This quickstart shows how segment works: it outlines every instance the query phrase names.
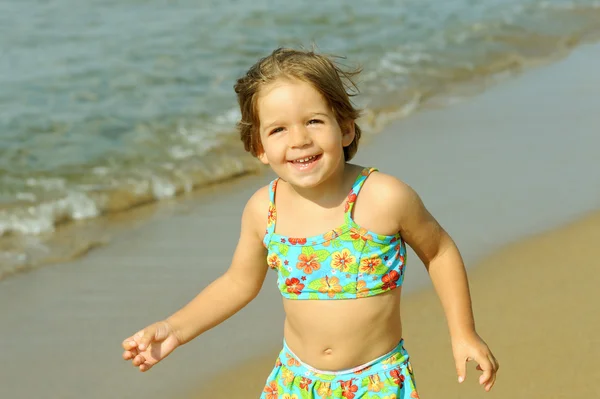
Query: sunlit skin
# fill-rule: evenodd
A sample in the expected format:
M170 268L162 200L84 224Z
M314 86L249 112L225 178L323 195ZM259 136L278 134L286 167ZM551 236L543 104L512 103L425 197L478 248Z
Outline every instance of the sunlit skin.
M355 133L353 120L339 124L333 111L321 94L308 83L293 79L281 79L261 89L258 100L259 132L263 150L257 157L273 169L281 179L277 187L277 234L294 237L307 237L322 234L344 224L344 201L362 167L344 162L343 148L352 142ZM399 231L426 266L446 314L459 381L464 378L467 360L474 360L482 372L479 381L488 392L495 382L498 363L485 343L475 331L467 279L462 259L453 241L428 211L415 191L394 177L374 171L366 181L357 198L353 213L354 221L363 228L382 235L392 235ZM342 300L282 300L286 315L284 335L289 347L300 359L319 370L341 370L361 365L386 353L395 347L402 337L400 310L401 286L383 294L366 298ZM240 237L230 268L188 304L166 320L152 325L125 340L123 357L145 372L176 348L225 320L241 309L259 293L268 270L267 252L262 243L266 227L269 204L268 186L260 189L250 198L243 212ZM296 161L309 158L313 160L300 164Z

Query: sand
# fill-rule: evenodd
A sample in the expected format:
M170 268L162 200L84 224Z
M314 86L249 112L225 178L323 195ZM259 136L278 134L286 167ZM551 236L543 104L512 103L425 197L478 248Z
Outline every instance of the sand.
M447 108L424 111L396 123L359 150L357 161L400 177L416 188L430 209L458 242L471 274L478 328L497 354L502 366L499 384L488 397L596 397L598 342L591 329L598 324L594 311L599 299L596 246L574 246L598 238L598 216L583 217L600 208L599 128L600 45L583 46L563 61L527 72L462 103ZM0 281L0 398L122 399L133 398L235 398L227 389L246 387L238 397L255 399L281 345L283 312L272 274L260 294L244 311L177 351L149 373L141 374L121 359L120 341L146 324L165 317L194 296L228 266L236 242L242 206L255 189L274 177L269 172L162 204L151 211L152 215L120 227L105 245L72 262L61 263ZM412 354L419 386L423 398L467 397L473 393L485 397L470 377L462 387L456 383L444 322L424 269L410 252L403 308L407 348ZM236 384L208 385L218 372L240 369ZM581 218L581 223L526 242L520 241ZM484 261L493 252L501 264Z
M469 368L466 382L458 384L448 335L441 306L433 290L424 290L404 296L403 312L406 346L410 353L421 398L515 398L600 398L600 368L598 364L600 345L598 309L600 301L600 244L600 213L595 213L567 226L506 246L480 262L470 273L471 288L478 331L490 346L501 365L496 386L487 394L477 383L478 373L472 364ZM276 354L269 354L252 360L231 370L236 376L237 384L227 383L227 376L219 376L209 385L189 396L196 398L257 398L263 381L271 368Z

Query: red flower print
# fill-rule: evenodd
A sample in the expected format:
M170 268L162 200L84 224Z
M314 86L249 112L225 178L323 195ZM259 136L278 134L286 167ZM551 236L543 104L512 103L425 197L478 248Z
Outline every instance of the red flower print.
M277 358L275 363L275 367L280 367L282 364L280 359L278 358Z
M382 283L383 281L382 289L385 290L389 290L393 289L397 287L397 280L398 282L400 276L398 272L394 270L392 270L392 271L382 276Z
M267 225L270 226L275 223L277 215L275 206L272 204L271 203L268 210Z
M365 372L370 370L373 367L371 366L366 366L366 367L359 369L355 371L354 370L354 374L361 374Z
M357 196L355 193L351 192L346 201L345 206L344 212L348 212L349 209L351 204L355 202L357 198Z
M302 245L306 244L307 241L306 238L291 238L291 237L287 239L292 245L296 245L298 244Z
M302 276L301 279L302 281L306 281L306 276Z
M302 378L299 384L301 389L305 389L307 392L309 388L309 386L312 382L312 380L305 377L302 377Z
M290 354L286 353L287 361L287 365L290 366L300 366L300 362L292 356Z
M296 278L291 278L286 279L285 284L286 284L288 293L292 293L298 295L300 294L302 290L305 286L304 284L300 283L300 280Z
M372 235L368 234L368 230L367 230L363 228L358 229L356 228L352 228L350 229L351 237L354 240L358 240L359 238L365 241L370 240L372 240Z
M353 384L353 379L349 379L351 380L345 381L339 380L342 390L342 396L347 399L353 399L355 396L355 392L359 391L358 390L358 386Z
M304 254L300 254L298 258L299 262L297 262L297 268L304 271L307 274L312 274L313 271L320 269L320 264L317 259L317 255L314 253L308 255Z
M284 259L284 264L287 266L289 263L290 262L286 259L285 261Z
M278 399L278 390L277 383L276 381L272 381L266 385L263 391L266 395L266 399Z
M403 383L405 379L404 375L402 375L399 369L395 369L390 372L390 376L391 376L395 384L399 386L401 388L403 387Z
M267 261L268 265L271 269L278 270L281 266L281 262L277 254L272 254L272 255L268 257Z

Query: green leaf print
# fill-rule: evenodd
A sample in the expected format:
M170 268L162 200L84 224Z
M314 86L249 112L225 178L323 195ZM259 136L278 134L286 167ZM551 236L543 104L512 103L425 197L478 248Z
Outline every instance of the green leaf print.
M318 374L318 376L321 380L328 381L334 381L337 376L334 374Z
M341 386L338 386L334 391L333 389L333 393L332 397L337 398L342 398L343 391Z
M311 393L307 390L301 389L300 392L300 397L303 399L313 399Z
M388 267L384 262L383 264L383 260L382 259L382 263L375 268L375 270L374 274L378 275L382 275L386 273L388 271Z
M290 272L283 264L279 269L279 273L284 277L289 277L290 273Z
M330 242L332 243L331 245L332 247L337 249L338 248L342 247L343 245L340 241L336 240Z
M287 256L288 250L289 248L285 245L279 242L273 242L269 243L269 251L271 251L277 253L282 256Z
M303 254L307 256L314 254L315 252L314 248L311 246L303 246L301 252Z
M340 235L339 234L339 239L343 241L353 241L352 234L353 234L351 230L348 230L346 231Z
M365 243L363 240L359 239L358 240L354 240L353 239L352 244L354 248L357 252L361 252L363 249L365 245Z
M319 279L318 279L311 281L308 285L308 287L313 290L318 291L324 284L323 278Z
M278 243L279 251L281 255L285 257L287 255L289 248L288 246L281 243Z
M348 284L343 287L343 292L350 293L348 292L352 293L356 292L357 282L355 281Z
M330 255L330 252L327 250L317 250L314 252L317 256L318 261L321 262L325 261Z
M309 293L309 299L314 300L318 300L319 298L319 296L315 293ZM310 288L310 283L309 286Z
M381 250L385 249L388 245L389 244L384 244L373 241L369 241L365 244L370 248L377 248Z

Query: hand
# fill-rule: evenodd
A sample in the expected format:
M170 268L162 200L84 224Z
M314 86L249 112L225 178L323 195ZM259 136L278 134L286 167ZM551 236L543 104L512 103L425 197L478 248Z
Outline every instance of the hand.
M466 377L466 362L473 360L478 363L477 370L483 371L479 381L480 385L484 385L485 391L490 391L496 380L496 374L499 368L499 364L484 341L474 332L473 333L452 339L452 346L459 383L462 383Z
M137 367L143 372L148 370L157 363L166 357L176 348L181 344L170 324L164 320L153 324L140 331L123 341L122 345L125 351L123 353L123 359L128 360L132 359L132 364Z

